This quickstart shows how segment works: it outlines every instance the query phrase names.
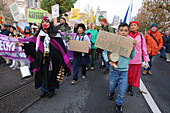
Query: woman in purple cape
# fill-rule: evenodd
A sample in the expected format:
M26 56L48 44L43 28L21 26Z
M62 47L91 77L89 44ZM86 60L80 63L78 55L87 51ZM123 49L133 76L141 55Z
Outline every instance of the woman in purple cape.
M54 96L56 87L57 88L59 88L59 81L62 80L59 76L59 75L63 74L63 70L65 70L65 76L67 72L71 74L72 74L71 64L70 64L66 49L60 34L58 31L50 21L51 20L47 17L43 17L43 19L41 25L41 26L38 32L35 36L29 43L19 44L25 51L25 53L30 61L31 61L30 68L32 72L36 72L35 77L35 87L36 89L41 87L42 92L40 96L43 97L47 95L48 95L48 98L50 98ZM62 69L62 73L61 71Z

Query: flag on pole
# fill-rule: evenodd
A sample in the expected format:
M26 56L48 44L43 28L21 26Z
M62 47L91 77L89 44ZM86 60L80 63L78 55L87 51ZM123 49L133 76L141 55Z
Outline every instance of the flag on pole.
M123 23L130 23L132 19L131 17L132 13L133 5L133 0L132 0L129 6L125 15Z

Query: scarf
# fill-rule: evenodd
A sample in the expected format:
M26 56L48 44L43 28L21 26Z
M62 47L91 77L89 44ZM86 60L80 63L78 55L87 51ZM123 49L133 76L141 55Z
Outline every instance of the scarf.
M38 49L40 46L40 40L41 36L45 36L44 43L44 52L48 52L49 51L49 47L50 39L49 35L42 30L41 29L38 36L37 37L36 46L36 50L38 53Z
M129 35L134 38L139 35L141 34L137 31L136 33L131 31L130 30Z

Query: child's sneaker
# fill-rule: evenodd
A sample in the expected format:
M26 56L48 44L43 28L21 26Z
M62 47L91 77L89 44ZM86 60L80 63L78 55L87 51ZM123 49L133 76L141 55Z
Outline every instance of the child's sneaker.
M117 105L116 103L116 113L123 113L122 105Z
M114 96L114 93L109 93L109 100L113 100Z

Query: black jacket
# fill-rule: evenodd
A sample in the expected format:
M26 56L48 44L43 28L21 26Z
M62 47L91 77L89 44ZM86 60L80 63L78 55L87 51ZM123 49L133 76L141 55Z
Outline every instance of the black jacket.
M0 34L9 36L10 30L9 32L6 28L5 30L1 30Z
M166 38L164 35L164 43L163 41L165 48L166 46L166 50L164 50L168 53L170 53L170 36L166 36Z

